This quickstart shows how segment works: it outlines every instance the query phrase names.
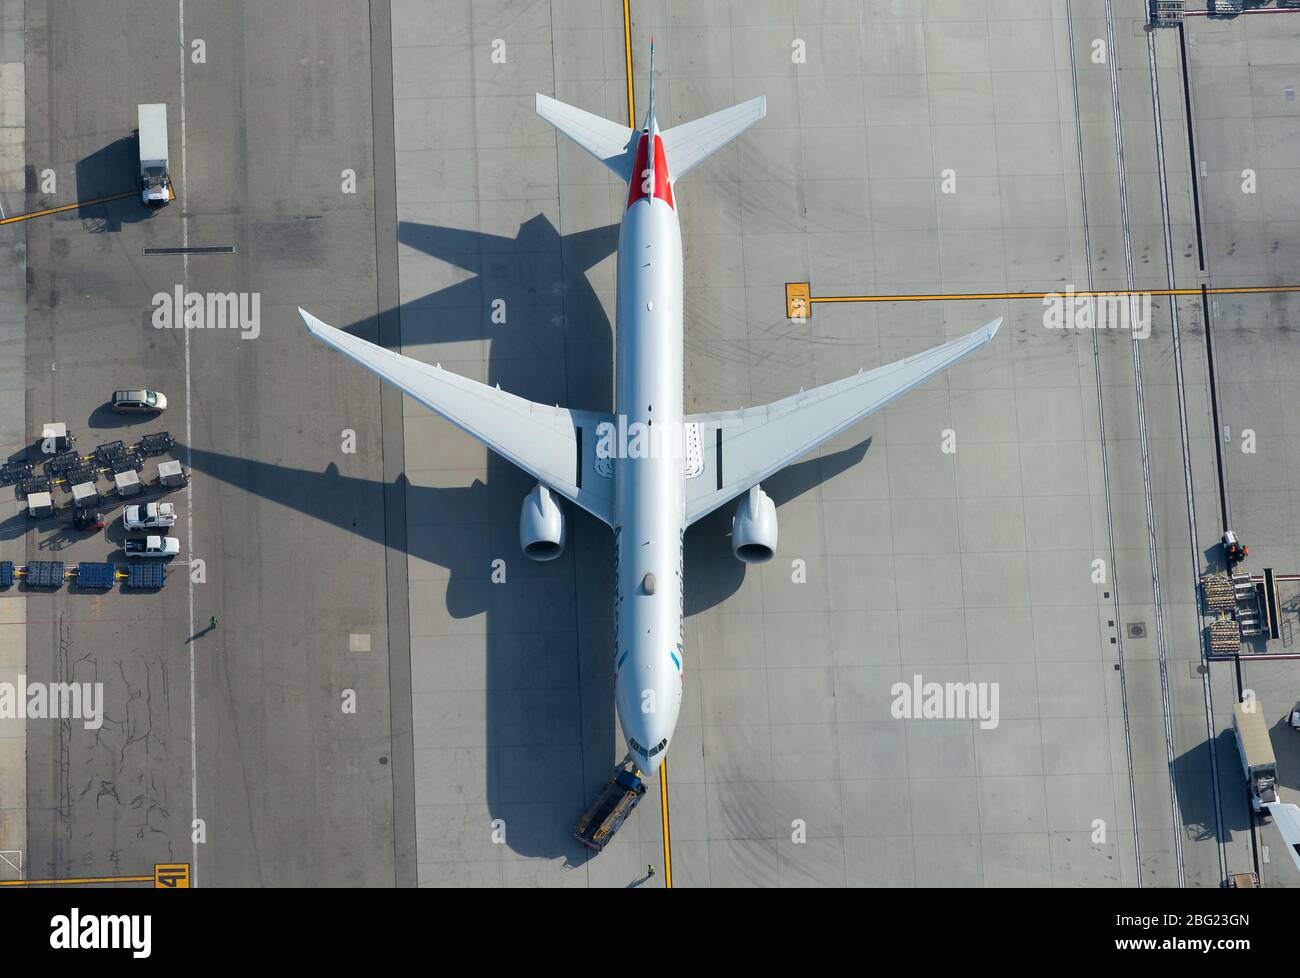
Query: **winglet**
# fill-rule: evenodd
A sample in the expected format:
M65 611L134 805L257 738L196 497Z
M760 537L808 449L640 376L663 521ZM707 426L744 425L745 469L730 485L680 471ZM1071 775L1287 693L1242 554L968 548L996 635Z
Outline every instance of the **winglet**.
M320 332L316 327L321 325L320 321L313 316L301 307L298 307L298 312L309 332L315 336L319 336Z

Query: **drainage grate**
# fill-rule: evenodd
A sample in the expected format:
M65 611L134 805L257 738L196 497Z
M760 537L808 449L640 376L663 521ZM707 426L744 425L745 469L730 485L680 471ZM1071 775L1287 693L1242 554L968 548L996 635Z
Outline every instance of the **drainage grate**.
M214 254L232 254L236 251L234 246L204 246L200 247L162 247L144 248L142 252L145 256L191 255Z

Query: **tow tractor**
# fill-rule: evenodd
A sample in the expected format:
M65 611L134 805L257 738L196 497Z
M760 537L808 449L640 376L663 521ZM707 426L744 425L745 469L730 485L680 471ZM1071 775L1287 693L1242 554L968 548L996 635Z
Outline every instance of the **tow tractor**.
M82 531L103 529L107 526L103 516L100 512L87 509L78 509L73 518L72 525L74 529Z
M646 789L641 773L625 760L578 822L574 832L574 838L588 847L598 852L602 850L646 793Z
M1226 530L1222 537L1222 544L1227 565L1230 572L1235 565L1244 561L1248 555L1248 548L1242 544L1233 530Z

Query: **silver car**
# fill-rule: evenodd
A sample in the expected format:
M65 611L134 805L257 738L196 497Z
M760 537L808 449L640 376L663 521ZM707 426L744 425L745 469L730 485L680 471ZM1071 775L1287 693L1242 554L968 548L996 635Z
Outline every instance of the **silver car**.
M168 402L164 395L156 391L145 389L115 391L112 400L112 408L115 413L123 414L128 413L159 413L165 410Z

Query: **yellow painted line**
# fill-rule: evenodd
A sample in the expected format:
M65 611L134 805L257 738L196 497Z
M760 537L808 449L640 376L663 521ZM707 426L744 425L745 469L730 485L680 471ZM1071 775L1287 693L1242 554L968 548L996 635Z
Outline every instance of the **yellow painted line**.
M129 882L154 882L155 875L145 876L108 877L88 878L54 879L11 881L0 881L0 886L35 886L58 885L78 885Z
M660 771L661 793L661 806L663 837L663 845L665 876L665 888L672 888L672 872L668 788L667 764L666 758L661 762Z
M814 303L953 301L976 301L1030 299L1064 296L1086 297L1091 296L1199 296L1203 291L1199 288L1120 290L1060 290L1048 292L1001 292L945 294L854 295L846 296L810 296L807 301ZM1206 294L1214 295L1300 293L1300 285L1287 286L1225 287L1205 289ZM792 283L786 287L788 296L792 285L806 285L806 283Z
M150 875L28 880L14 881L0 881L0 886L12 886L16 887L29 886L79 885L137 882L152 882L155 888L164 888L173 889L190 887L190 864L155 864L154 873Z
M60 213L81 208L123 199L136 195L137 191L133 190L117 194L60 206L0 219L0 225L5 225Z
M625 61L628 111L628 127L636 129L634 94L630 20L630 0L623 0L623 19L625 50Z

